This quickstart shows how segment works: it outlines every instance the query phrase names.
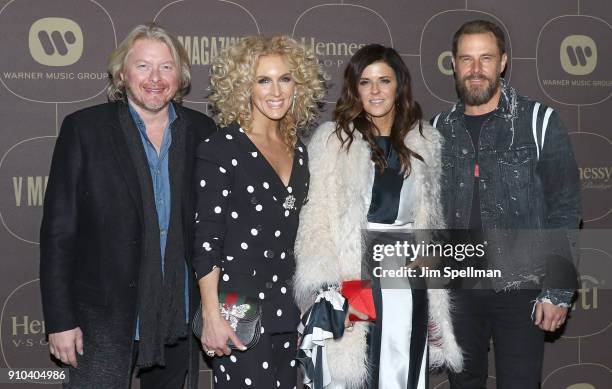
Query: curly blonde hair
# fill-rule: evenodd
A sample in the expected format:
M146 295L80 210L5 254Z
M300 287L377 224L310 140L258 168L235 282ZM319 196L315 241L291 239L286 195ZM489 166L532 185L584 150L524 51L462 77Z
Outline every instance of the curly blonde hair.
M233 122L237 122L244 128L249 128L252 123L251 102L251 94L255 79L255 73L259 58L268 55L278 55L283 58L289 69L296 86L295 100L291 108L280 122L280 131L284 141L292 150L297 141L298 132L304 133L314 121L318 113L318 107L324 96L325 90L321 68L314 53L293 39L287 36L264 37L260 36L249 36L229 47L212 61L210 69L210 90L209 101L213 104L221 125L226 126Z
M176 103L181 103L183 98L189 91L191 81L190 64L188 56L185 50L179 41L166 30L162 27L154 23L139 25L134 28L110 56L107 68L109 79L107 87L107 96L110 101L123 100L126 96L126 88L125 83L119 75L123 72L127 57L135 42L140 39L146 39L155 40L166 44L169 49L177 67L180 80L179 87L173 99Z

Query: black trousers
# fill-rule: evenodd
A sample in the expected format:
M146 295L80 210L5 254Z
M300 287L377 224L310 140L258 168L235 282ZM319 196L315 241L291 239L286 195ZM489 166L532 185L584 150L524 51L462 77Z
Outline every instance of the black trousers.
M540 290L518 290L503 292L498 292L488 289L452 290L453 301L455 308L453 315L453 323L456 338L464 353L464 369L460 374L449 373L450 389L485 389L488 375L488 354L491 337L493 340L495 355L497 389L536 389L540 387L544 341L544 331L535 326L531 317L534 301Z
M140 370L138 376L140 380L140 389L175 389L183 387L189 364L189 343L187 339L182 339L175 345L165 347L165 356L166 366L156 366L149 368ZM134 352L134 364L136 361L138 352ZM137 347L138 342L135 342Z

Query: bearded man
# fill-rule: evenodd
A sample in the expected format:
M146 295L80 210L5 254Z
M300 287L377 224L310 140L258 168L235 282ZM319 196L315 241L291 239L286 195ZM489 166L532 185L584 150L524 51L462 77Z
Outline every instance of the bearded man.
M438 114L431 122L444 135L442 194L448 228L469 230L472 241L486 244L485 260L479 265L503 270L500 279L464 279L454 286L459 288L452 293L456 308L453 317L455 334L464 354L464 370L460 373L448 373L452 389L483 389L487 387L489 343L492 337L495 346L496 378L498 388L536 389L541 378L545 331L556 331L564 324L576 285L576 275L572 267L571 231L578 228L581 217L579 174L567 132L558 114L551 108L522 96L501 77L508 61L504 35L499 26L488 21L478 20L465 23L454 35L452 51L456 87L460 100L449 111Z

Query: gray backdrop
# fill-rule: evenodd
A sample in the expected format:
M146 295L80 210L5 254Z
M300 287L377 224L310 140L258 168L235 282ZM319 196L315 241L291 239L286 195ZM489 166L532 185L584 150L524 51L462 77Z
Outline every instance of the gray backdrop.
M584 225L581 263L583 286L566 328L552 337L546 347L543 378L543 388L589 389L610 387L612 298L608 285L612 267L611 216L612 131L610 123L612 80L612 3L608 0L431 0L358 0L328 4L320 0L289 1L279 0L96 0L0 0L0 240L2 268L0 275L0 338L1 356L0 367L53 367L48 354L38 288L38 232L50 159L58 129L64 116L78 109L105 101L106 63L109 54L135 24L155 20L176 34L188 49L193 67L193 87L185 105L207 113L206 90L209 60L228 44L247 34L289 34L315 48L327 74L330 87L323 118L328 119L339 93L342 69L359 45L376 42L397 48L412 72L415 94L429 118L455 101L449 50L452 34L463 21L476 18L491 19L501 24L507 33L510 56L506 78L523 93L557 109L568 126L581 171L584 203ZM211 373L202 364L201 388L211 388ZM444 375L435 377L431 388L448 388ZM491 362L489 387L494 387L496 371Z

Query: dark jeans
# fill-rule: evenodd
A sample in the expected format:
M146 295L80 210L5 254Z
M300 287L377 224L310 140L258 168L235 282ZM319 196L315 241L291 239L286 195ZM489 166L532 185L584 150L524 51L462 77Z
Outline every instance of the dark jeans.
M454 329L457 340L464 353L464 369L460 374L449 373L449 379L452 389L485 389L488 375L488 354L491 336L492 337L495 351L496 379L498 389L537 389L540 385L544 344L544 332L534 325L531 316L534 301L540 290L516 290L498 293L489 289L481 290L458 290L452 291L454 305L453 320Z
M182 339L175 345L165 347L165 355L166 367L156 366L149 368L140 370L138 377L140 380L140 389L173 389L182 388L184 383L189 364L188 361L189 347L187 339ZM134 352L134 364L137 357L137 352ZM138 342L135 342L135 349L137 350Z

